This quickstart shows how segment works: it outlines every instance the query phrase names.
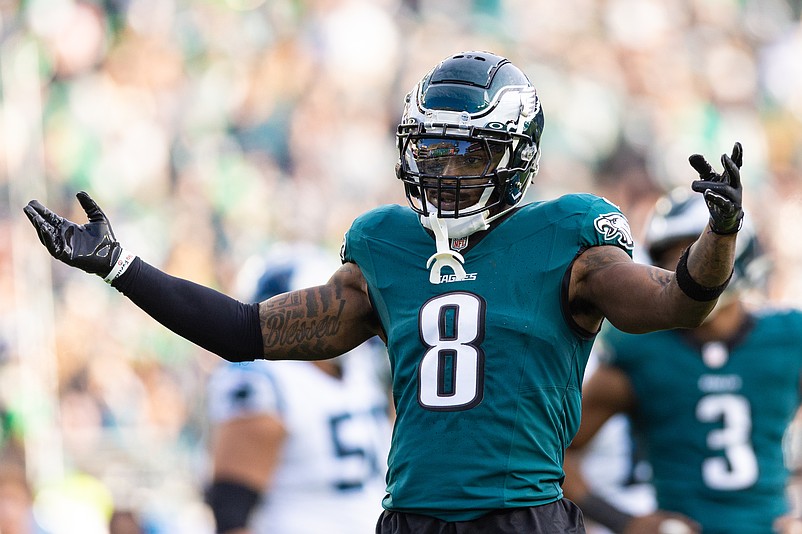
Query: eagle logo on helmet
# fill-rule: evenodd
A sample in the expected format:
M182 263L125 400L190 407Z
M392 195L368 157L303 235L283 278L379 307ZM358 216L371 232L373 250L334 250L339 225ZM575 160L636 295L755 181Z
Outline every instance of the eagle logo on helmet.
M616 241L622 246L630 250L634 248L634 241L630 227L625 216L617 211L600 215L594 220L594 226L597 231L604 236L604 239L608 241Z
M521 106L521 115L527 118L534 117L540 110L540 101L537 95L537 93L534 87L530 87L521 90L520 94Z

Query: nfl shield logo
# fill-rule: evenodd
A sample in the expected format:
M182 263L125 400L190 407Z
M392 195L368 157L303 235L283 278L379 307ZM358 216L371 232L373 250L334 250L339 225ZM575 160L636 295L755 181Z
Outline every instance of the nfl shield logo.
M450 248L456 251L460 251L468 246L468 236L458 238L451 238Z

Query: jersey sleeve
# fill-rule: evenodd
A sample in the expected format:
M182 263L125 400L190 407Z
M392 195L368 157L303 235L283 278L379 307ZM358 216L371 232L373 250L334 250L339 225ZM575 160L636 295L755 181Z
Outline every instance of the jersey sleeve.
M612 245L621 248L631 257L633 256L634 244L633 235L627 219L618 206L603 197L590 197L590 202L580 237L581 245L588 247L606 245Z
M352 225L352 228L344 234L343 240L340 251L340 259L343 264L350 262L355 263L355 260L353 256L354 247L353 242L353 236L356 232L354 230Z
M340 259L342 263L355 263L361 266L369 257L366 240L366 227L370 229L373 214L369 212L360 216L354 220L351 226L344 236L340 252Z
M258 361L254 363L224 365L214 371L209 381L208 396L208 412L211 420L218 423L246 416L262 414L279 416L281 412L281 401L275 379L268 369Z

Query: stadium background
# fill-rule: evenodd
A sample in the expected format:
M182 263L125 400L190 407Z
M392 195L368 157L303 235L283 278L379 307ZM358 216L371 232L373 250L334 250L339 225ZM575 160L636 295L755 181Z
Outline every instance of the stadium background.
M352 218L379 203L405 202L392 170L396 157L393 136L404 94L435 62L456 51L483 48L509 57L529 74L543 101L546 120L541 171L530 193L533 199L582 190L603 194L623 207L637 233L649 206L660 192L694 179L686 156L699 151L714 160L737 140L745 145L746 210L761 226L776 263L771 296L781 304L802 305L802 30L800 0L563 0L558 7L550 0L2 0L0 4L0 396L3 450L0 465L12 465L24 454L37 497L36 516L56 534L102 534L111 509L134 509L152 533L205 533L211 529L200 495L208 470L203 392L206 375L220 360L164 330L101 281L50 260L24 216L21 207L32 197L76 220L84 220L73 194L86 189L105 210L124 246L171 273L236 294L238 268L275 241L303 237L336 249Z

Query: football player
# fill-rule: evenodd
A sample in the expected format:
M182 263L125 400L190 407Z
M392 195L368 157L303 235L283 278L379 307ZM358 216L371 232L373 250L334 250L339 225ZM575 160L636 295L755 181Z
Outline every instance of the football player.
M783 437L799 406L802 371L802 311L753 305L746 297L766 284L769 262L753 230L747 224L739 237L732 280L712 312L697 329L653 332L637 337L606 326L597 345L602 363L584 385L581 426L567 453L565 490L568 498L595 505L584 508L586 516L607 525L612 531L625 533L656 532L665 519L664 510L682 514L706 534L771 534L789 509L786 493L788 475L783 456ZM626 413L650 463L659 512L638 516L629 515L600 496L589 494L587 475L577 463L584 448L609 417ZM703 199L679 189L658 201L646 231L645 242L651 262L662 268L671 267L705 227L709 216Z
M742 217L741 144L720 158L724 169L717 173L701 154L689 159L699 177L690 186L706 198L710 222L673 271L632 262L633 239L625 215L606 199L588 194L571 194L547 201L521 202L539 166L544 114L537 92L523 71L505 58L491 53L470 51L449 56L429 71L406 97L397 135L399 158L395 170L404 187L410 206L385 205L359 215L345 235L341 268L323 285L279 295L251 306L196 284L167 275L121 246L99 206L83 191L77 195L90 220L86 225L70 222L33 199L24 209L44 245L55 258L101 277L168 328L229 360L278 359L324 359L336 357L378 334L388 346L396 417L388 464L387 490L377 528L378 533L464 531L521 532L584 532L581 511L562 495L563 454L579 425L583 371L594 339L604 318L623 330L636 333L701 324L728 283Z
M213 434L212 444L213 478L206 495L220 534L305 534L316 532L355 534L373 532L383 495L390 431L384 345L375 337L337 359L310 361L264 361L224 364L215 370L209 382L208 405ZM259 302L281 293L324 282L338 262L322 250L306 243L276 244L260 262L262 271L256 281L253 302ZM309 513L310 503L314 503L314 513Z

